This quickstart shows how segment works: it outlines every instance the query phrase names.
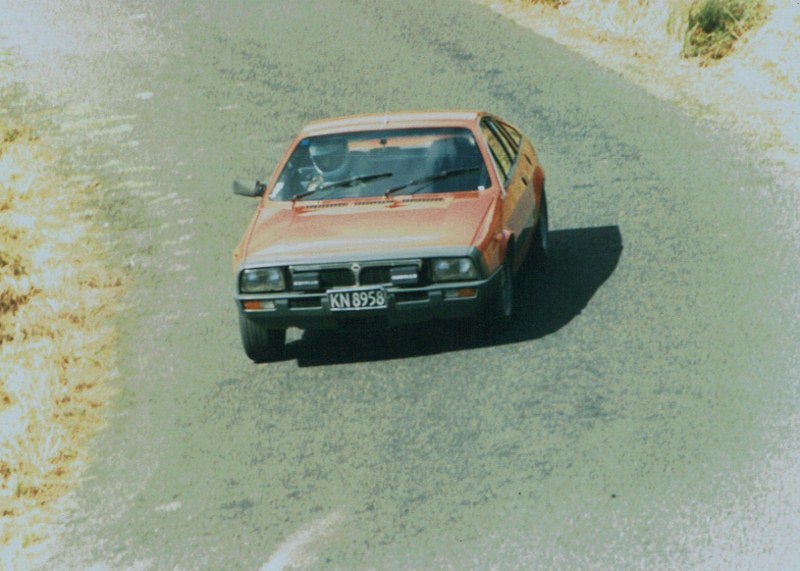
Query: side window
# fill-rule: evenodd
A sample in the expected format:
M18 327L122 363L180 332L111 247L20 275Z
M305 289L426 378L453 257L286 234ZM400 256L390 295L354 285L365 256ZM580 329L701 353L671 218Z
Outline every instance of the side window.
M481 124L482 133L487 142L492 154L504 180L508 179L513 163L513 156L507 147L507 143L503 143L490 122L485 119Z
M522 137L521 133L512 126L506 123L496 123L496 124L505 137L508 142L512 145L515 154L518 153L519 147L521 145Z

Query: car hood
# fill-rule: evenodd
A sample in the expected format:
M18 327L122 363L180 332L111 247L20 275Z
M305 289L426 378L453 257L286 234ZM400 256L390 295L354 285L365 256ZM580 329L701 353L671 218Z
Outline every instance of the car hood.
M247 247L244 263L249 266L258 265L279 265L375 259L391 257L409 257L460 252L466 254L485 218L494 198L489 191L476 191L437 196L348 201L306 201L293 205L289 203L267 203L255 220Z

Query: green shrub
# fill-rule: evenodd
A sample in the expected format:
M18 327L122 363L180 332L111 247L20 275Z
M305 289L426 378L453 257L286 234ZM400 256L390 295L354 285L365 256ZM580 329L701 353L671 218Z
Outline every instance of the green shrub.
M736 41L747 31L763 23L768 15L764 0L695 0L690 8L686 33L682 53L683 57L701 57L705 59L720 59L731 51Z

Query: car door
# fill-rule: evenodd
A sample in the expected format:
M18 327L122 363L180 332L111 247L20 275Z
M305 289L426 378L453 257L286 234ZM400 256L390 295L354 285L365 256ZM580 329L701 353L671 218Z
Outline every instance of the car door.
M533 174L535 159L530 156L532 150L517 129L495 118L485 117L481 123L481 130L497 166L500 177L503 181L505 193L503 208L503 225L515 235L517 246L515 267L519 264L526 253L534 223L535 199L533 191Z

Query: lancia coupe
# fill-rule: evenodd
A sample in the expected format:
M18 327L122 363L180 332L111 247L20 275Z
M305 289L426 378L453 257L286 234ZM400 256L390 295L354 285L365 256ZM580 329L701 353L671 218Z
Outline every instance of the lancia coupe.
M478 315L496 329L507 328L515 315L514 278L527 259L544 257L548 245L548 221L544 173L530 140L516 127L492 114L476 111L440 111L367 115L311 122L294 139L267 183L234 181L234 193L260 198L257 209L233 255L236 300L243 346L247 356L258 363L281 358L288 328L315 329L369 329Z

